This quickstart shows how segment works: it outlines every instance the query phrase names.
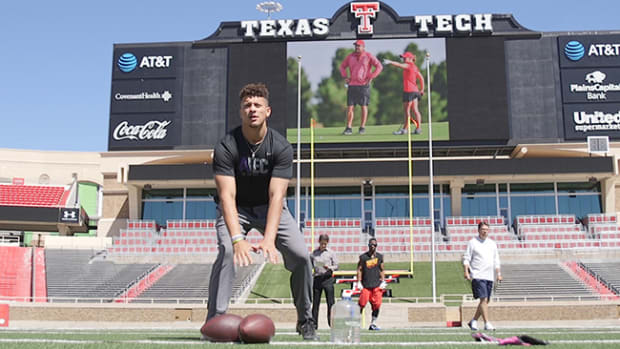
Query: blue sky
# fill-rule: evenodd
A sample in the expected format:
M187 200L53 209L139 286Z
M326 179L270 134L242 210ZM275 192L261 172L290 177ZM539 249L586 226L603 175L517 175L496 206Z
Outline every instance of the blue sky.
M111 0L103 1L24 1L3 2L0 14L0 148L85 151L107 151L107 141L113 44L120 43L164 42L199 40L210 36L222 21L234 21L266 18L266 14L256 11L258 0L198 1L191 0L165 1L158 0L144 1ZM620 23L617 18L620 8L620 0L584 1L569 0L563 2L540 0L502 1L496 0L432 1L393 0L384 2L403 16L472 13L493 13L512 14L521 25L533 30L547 32L620 30ZM331 0L279 0L284 9L271 17L288 19L330 17L346 2Z

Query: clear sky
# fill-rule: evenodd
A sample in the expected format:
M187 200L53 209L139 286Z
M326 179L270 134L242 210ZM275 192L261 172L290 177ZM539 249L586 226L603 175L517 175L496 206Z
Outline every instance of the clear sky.
M79 1L73 0L39 1L3 1L0 12L0 135L0 148L87 151L107 151L107 143L113 43L126 43L190 41L206 38L216 30L220 22L256 19L266 19L266 15L256 10L257 0L230 0L226 1L204 0L151 1L135 0ZM620 30L620 0L583 1L579 0L552 1L548 0L531 0L509 1L502 0L436 1L388 0L386 4L390 6L401 16L477 13L512 14L521 25L532 30L547 32ZM331 18L340 7L349 2L333 0L280 0L284 10L271 16L275 19L291 19L324 17Z

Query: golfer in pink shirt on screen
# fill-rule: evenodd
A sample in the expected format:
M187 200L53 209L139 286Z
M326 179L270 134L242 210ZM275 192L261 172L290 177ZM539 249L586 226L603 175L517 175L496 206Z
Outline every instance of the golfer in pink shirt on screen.
M345 80L348 86L347 97L347 117L346 126L343 135L352 135L352 125L355 105L360 105L362 113L361 123L359 130L359 134L365 134L365 126L368 116L368 107L370 96L370 82L381 73L383 67L379 60L373 55L365 50L365 44L363 40L358 40L354 42L355 51L347 56L340 66L340 71L341 75Z

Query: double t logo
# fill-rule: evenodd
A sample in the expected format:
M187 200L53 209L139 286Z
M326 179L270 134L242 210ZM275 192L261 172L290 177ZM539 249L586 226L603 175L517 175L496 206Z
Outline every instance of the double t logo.
M356 18L361 18L358 27L358 34L373 34L373 26L370 20L372 18L376 18L376 14L380 11L380 6L379 2L352 2L350 5L352 14L353 13Z

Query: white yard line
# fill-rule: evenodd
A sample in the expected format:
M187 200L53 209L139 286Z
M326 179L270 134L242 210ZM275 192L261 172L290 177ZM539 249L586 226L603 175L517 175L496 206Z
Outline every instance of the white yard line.
M73 340L51 339L4 339L0 338L0 343L44 343L48 344L52 343L63 344L93 344L114 343L137 344L185 345L203 345L206 343L199 341L181 341L159 340L120 340L116 341L102 340ZM377 346L381 345L390 346L429 346L452 345L496 345L496 343L486 342L477 342L472 340L470 341L444 341L410 342L363 342L358 345L363 346ZM609 340L554 340L551 344L587 344L591 343L604 344L620 344L620 339L613 339ZM324 346L329 342L294 341L296 342L276 341L270 343L271 345L286 346Z

